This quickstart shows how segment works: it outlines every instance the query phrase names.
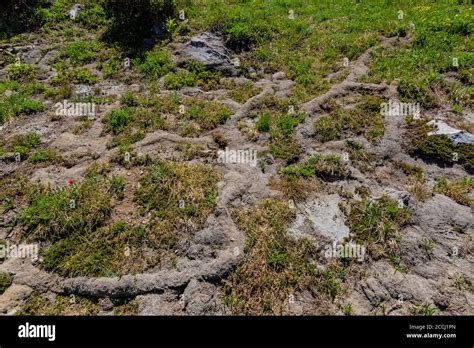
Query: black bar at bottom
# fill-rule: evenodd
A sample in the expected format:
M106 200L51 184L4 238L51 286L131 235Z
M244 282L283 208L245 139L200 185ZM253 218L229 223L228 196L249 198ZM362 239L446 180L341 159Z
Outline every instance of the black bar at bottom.
M221 346L238 345L283 345L294 347L300 345L325 345L334 346L375 345L379 346L409 344L407 345L426 346L473 347L474 339L474 316L456 317L439 316L431 317L337 317L329 316L307 317L129 317L18 317L6 316L0 318L0 348L16 346L34 346L85 345L90 346L119 345L142 346L148 345L159 346L180 346L217 345ZM53 341L51 327L37 327L32 325L55 325ZM43 334L48 337L18 337L26 334L27 336Z

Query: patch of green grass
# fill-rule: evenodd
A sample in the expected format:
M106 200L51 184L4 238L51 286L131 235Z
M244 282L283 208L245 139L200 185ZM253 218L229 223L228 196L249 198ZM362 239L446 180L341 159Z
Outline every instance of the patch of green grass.
M357 141L351 140L347 140L345 144L345 148L349 157L352 166L356 167L358 169L363 173L370 173L374 171L379 162L376 155L370 153L365 150L363 144Z
M165 236L172 245L178 234L188 230L193 230L202 226L216 204L218 175L213 168L198 163L194 164L165 162L152 164L147 173L140 181L140 186L135 193L135 200L143 209L143 213L150 211L154 229L157 240Z
M474 203L473 199L469 197L470 192L474 189L474 177L467 177L457 180L449 181L444 178L439 178L433 188L433 192L443 194L449 197L458 203L464 205L468 206L472 206Z
M229 92L229 96L234 100L240 103L245 103L247 100L261 92L261 88L255 88L252 83L253 82L249 81L239 86L232 86L232 88Z
M190 100L185 100L186 106L185 112L180 118L196 122L201 128L201 129L206 131L211 130L224 123L231 116L231 112L229 108L216 102L210 101L205 101L193 99L192 101Z
M78 231L65 238L58 241L42 253L43 259L42 267L46 270L68 277L83 276L115 276L124 274L142 272L147 262L152 263L158 261L153 259L144 260L141 248L147 231L141 226L134 227L119 221L89 232Z
M12 82L0 83L0 93L5 93L8 89L12 93L8 95L0 95L0 124L3 124L11 118L24 113L29 114L38 112L44 110L44 107L42 102L31 98L32 94L35 94L37 91L42 89L35 85L29 84L19 84L17 81Z
M28 190L29 185L27 180L22 176L17 173L14 173L0 178L0 214L4 214L11 210L18 210L22 207L25 202L25 196Z
M349 211L346 215L346 223L357 242L362 244L367 244L369 252L375 244L382 247L386 250L390 250L394 249L396 243L399 238L398 234L401 227L409 222L410 216L408 212L404 209L399 207L397 202L385 196L373 201L364 198L360 201L351 201Z
M310 241L305 239L295 240L287 235L285 228L295 217L295 213L288 206L286 201L267 199L257 203L255 207L241 211L235 212L234 217L238 227L246 233L247 239L244 251L246 256L243 263L225 282L225 302L235 314L259 315L264 314L281 314L290 295L297 291L307 288L312 282L317 272L311 261L315 256L315 250Z
M143 61L134 60L137 70L141 73L146 77L150 79L157 79L165 75L170 71L173 66L173 62L172 61L169 53L161 49L157 48L153 50L148 52L147 52Z
M330 114L321 116L314 124L314 134L316 138L323 142L342 139L351 136L364 135L366 139L372 142L377 139L383 136L384 130L383 117L380 112L380 106L382 102L380 98L372 96L363 96L355 106L349 109L345 109L338 107L331 111Z
M33 293L28 298L26 302L15 314L21 316L82 316L97 315L100 310L100 306L96 302L83 297L77 296L72 297L64 296L56 296L54 300L50 300L37 293Z
M411 164L404 162L397 162L397 166L402 170L405 175L414 177L416 179L420 181L423 181L424 174L423 169L419 166L415 164Z
M0 152L3 153L11 158L18 154L20 155L20 160L26 159L29 155L33 148L36 148L40 143L40 136L36 133L28 133L24 134L18 134L12 137L9 143L4 143Z
M25 227L25 235L28 239L35 240L41 240L56 241L74 233L86 233L94 230L105 222L110 213L109 183L103 180L97 180L93 178L87 178L81 182L65 187L60 187L53 189L39 185L35 185L29 190L27 198L28 202L28 206L21 212L19 219L19 223Z
M72 64L76 66L90 63L96 60L100 51L103 47L99 41L95 40L78 40L73 42L66 45L63 49L61 53L61 58L65 59L69 59Z
M295 164L285 167L280 170L280 173L285 176L293 176L307 178L317 176L327 181L331 181L340 179L346 176L347 172L340 156L336 155L330 155L322 156L318 154L311 156L308 160L302 163Z
M111 180L111 189L118 199L123 199L124 197L124 186L125 188L124 178L121 176L113 176Z
M118 134L124 131L128 125L132 122L133 118L133 110L129 108L122 108L116 109L111 111L105 118L105 122L107 126L114 134Z
M11 284L11 279L8 273L2 272L0 272L0 295L2 295L8 288Z
M43 163L51 163L56 161L60 158L56 151L52 149L48 149L44 150L39 150L34 152L28 157L28 161L34 164Z
M137 315L138 313L139 307L138 303L135 299L133 300L127 301L127 302L118 306L114 307L113 314L116 315L125 315L123 316Z
M196 85L196 81L194 75L185 70L178 70L177 72L171 73L165 76L164 81L164 85L166 89L174 90L178 90L184 87L192 87Z
M82 69L65 70L61 70L55 75L51 79L52 84L63 84L67 83L80 84L87 84L92 85L97 82L97 76L92 73L87 69L82 68Z
M11 64L13 65L9 65L7 69L9 77L12 80L23 82L26 82L34 80L36 72L36 70L34 66L25 64Z

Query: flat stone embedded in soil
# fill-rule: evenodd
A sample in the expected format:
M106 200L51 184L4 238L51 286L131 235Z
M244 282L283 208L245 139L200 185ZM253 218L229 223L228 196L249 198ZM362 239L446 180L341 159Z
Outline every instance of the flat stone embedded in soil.
M295 221L290 228L289 232L296 235L307 234L313 236L320 234L332 240L340 241L345 237L349 236L349 229L344 223L344 215L339 208L340 197L336 194L332 194L298 204L299 211Z

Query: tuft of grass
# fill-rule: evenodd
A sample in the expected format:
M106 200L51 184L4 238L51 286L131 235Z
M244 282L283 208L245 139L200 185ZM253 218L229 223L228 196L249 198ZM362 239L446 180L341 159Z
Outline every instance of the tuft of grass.
M54 300L50 300L37 293L33 293L28 298L25 304L14 314L21 316L85 316L96 315L100 311L100 307L96 302L80 296L69 297L65 296L56 296Z
M11 284L11 279L8 273L4 272L0 272L0 295L2 295L8 288Z
M425 252L429 257L433 252L434 246L434 241L428 238L422 238L419 245Z
M308 160L302 163L295 164L285 167L280 170L280 173L285 176L292 177L290 176L297 177L308 178L316 176L321 178L326 181L331 181L338 180L347 176L347 172L340 156L336 155L327 155L323 156L316 154L311 156Z
M215 128L219 125L225 123L227 119L229 119L231 115L231 112L229 108L216 102L210 101L193 100L192 104L186 107L184 115L180 113L179 118L194 122L198 124L202 130L211 130ZM191 101L187 100L186 104Z
M427 302L423 302L413 306L412 309L413 314L419 316L433 316L437 311L437 307L434 305Z
M135 299L128 301L125 303L115 307L112 314L117 315L124 316L137 315L138 313L139 307L138 302Z
M324 142L342 139L351 136L364 135L366 139L372 142L384 135L384 129L383 118L380 112L380 106L382 102L380 98L373 96L363 96L354 107L347 109L337 107L328 115L321 116L314 124L314 133L315 137Z
M219 177L213 168L200 164L190 164L167 162L159 162L150 166L148 173L140 181L140 186L135 193L135 200L146 212L150 212L157 238L160 238L160 234L172 236L179 232L186 235L186 231L194 230L203 225L209 214L215 207L217 195L217 184Z
M403 208L399 208L398 203L385 196L371 202L366 197L359 201L351 201L349 212L346 215L346 221L347 225L353 234L356 241L359 243L368 245L369 249L374 245L380 245L386 250L394 250L394 246L399 238L398 234L400 227L409 222L410 216L408 212Z
M449 181L444 178L439 178L433 188L433 192L443 194L449 197L458 203L464 205L468 206L472 206L474 203L473 199L469 197L470 192L474 189L474 177L467 177L457 180Z
M229 96L234 100L240 103L245 103L247 100L261 92L261 88L255 88L252 83L253 82L249 81L239 86L233 86L233 87L229 92Z
M52 245L42 253L43 261L42 266L45 270L54 272L66 277L87 276L105 276L110 277L125 274L143 272L147 264L155 265L158 261L156 256L145 259L141 248L145 241L147 232L145 228L140 226L134 227L118 220L107 227L102 227L92 231L78 231Z
M116 109L111 111L106 117L105 122L107 126L114 134L118 134L124 131L129 124L133 121L133 110L129 108L122 108Z
M404 162L399 161L401 162L397 162L397 166L402 170L405 175L414 177L416 179L423 182L423 178L424 174L423 169L419 166L415 164L411 164Z
M34 164L45 163L53 163L60 159L59 155L57 154L55 150L51 149L46 149L48 150L39 150L34 152L28 157L28 161Z

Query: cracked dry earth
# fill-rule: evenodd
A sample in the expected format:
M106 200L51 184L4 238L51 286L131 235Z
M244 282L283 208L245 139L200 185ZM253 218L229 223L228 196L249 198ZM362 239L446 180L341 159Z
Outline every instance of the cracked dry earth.
M459 288L455 286L456 279L473 280L473 246L472 211L470 207L458 204L449 197L436 193L423 202L416 199L407 190L407 177L394 166L399 161L414 163L423 168L428 179L442 175L453 179L466 174L460 165L442 168L409 156L402 148L404 119L385 116L384 121L385 133L379 141L370 143L362 137L356 137L377 160L369 164L375 168L371 173L363 173L349 160L344 163L349 176L344 179L321 183L302 199L290 200L289 204L297 216L286 228L292 238L308 238L322 255L325 246L351 236L341 204L344 192L350 192L358 198L360 186L369 188L373 199L386 195L400 202L411 215L410 222L400 229L399 257L405 271L396 270L387 257L367 255L363 262L350 263L349 272L354 275L346 277L343 284L345 291L332 299L320 295L309 289L295 292L283 312L287 314L342 314L344 305L350 303L355 314L372 314L410 315L415 304L432 303L443 314L474 315L474 296L471 288ZM200 161L213 166L220 174L216 204L203 226L181 245L175 265L149 269L142 273L111 277L63 277L41 269L41 260L10 258L0 264L0 271L9 273L13 282L0 298L0 314L14 314L34 292L50 298L58 295L87 297L98 301L101 315L111 314L114 306L113 300L122 298L136 301L138 315L221 314L230 313L223 300L223 282L245 259L247 237L232 217L231 209L243 210L266 198L289 199L269 181L278 176L283 162L267 156L262 158L258 166L217 162L218 145L209 131L195 137L184 137L172 131L159 130L147 133L145 137L132 145L134 153L156 159L180 158L175 149L178 143L201 145L206 155L188 162ZM136 208L131 197L143 170L140 166L127 168L111 160L119 154L119 149L107 147L111 137L101 119L111 110L118 107L118 98L127 91L165 96L173 92L195 99L212 100L231 108L232 116L218 128L225 138L229 149L266 151L267 143L264 135L251 137L243 131L241 125L251 126L255 121L250 115L266 97L273 96L282 100L289 99L293 83L282 72L271 75L261 74L252 81L242 77L234 77L236 86L251 82L259 92L242 103L232 100L227 89L205 91L198 88L184 88L176 92L162 90L153 93L140 84L100 82L96 85L104 96L111 96L114 102L99 106L97 117L86 131L76 135L71 131L76 121L70 118L51 119L52 102L46 101L46 110L33 115L16 117L2 127L2 136L7 138L15 134L35 132L41 136L41 143L57 150L70 164L32 168L23 163L3 163L0 170L2 176L24 171L31 182L40 182L55 187L67 185L68 180L81 181L92 162L108 163L112 174L125 177L125 199L113 202L111 220L121 219L133 225L143 224L145 219L134 214ZM324 112L327 103L333 100L349 108L360 95L374 95L384 99L398 101L396 81L390 85L362 83L370 68L372 47L337 73L342 78L326 92L294 108L305 113L305 118L295 129L295 138L300 147L300 158L304 159L314 153L343 155L344 140L318 142L313 135L313 124ZM39 43L33 47L15 47L25 62L49 70L49 62L56 53ZM6 214L0 227L0 238L14 241L19 228L6 227L13 216ZM395 48L409 38L381 38L378 44L384 48ZM423 237L433 241L432 253L428 256L418 245ZM313 261L319 269L324 269L333 261L321 257ZM446 111L438 109L423 117L450 115ZM472 111L466 110L465 118L472 123ZM51 74L45 73L44 80L50 79Z

